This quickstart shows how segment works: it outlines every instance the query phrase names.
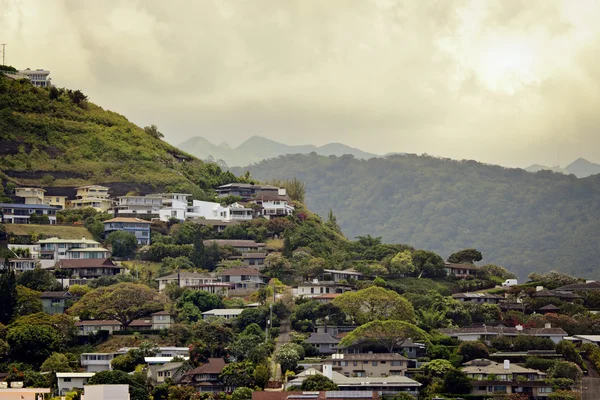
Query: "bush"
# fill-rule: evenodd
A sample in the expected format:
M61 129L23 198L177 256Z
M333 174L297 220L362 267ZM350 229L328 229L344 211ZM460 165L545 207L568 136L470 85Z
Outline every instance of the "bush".
M332 391L339 390L339 387L331 380L323 375L314 375L310 376L303 381L301 386L301 390L306 391Z

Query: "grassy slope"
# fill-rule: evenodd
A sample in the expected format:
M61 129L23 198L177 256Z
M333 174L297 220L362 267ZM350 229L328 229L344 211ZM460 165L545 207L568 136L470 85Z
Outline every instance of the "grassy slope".
M42 235L46 237L53 237L55 236L64 239L80 239L84 237L87 239L93 239L93 235L83 226L71 226L49 225L16 224L6 224L5 226L7 233L17 235L28 235L37 234L37 236Z
M9 80L0 75L0 172L4 172L4 178L21 185L58 186L73 186L92 183L103 184L118 182L135 183L159 189L198 191L198 187L208 190L220 182L223 174L217 166L204 163L159 139L154 138L119 114L106 110L87 102L83 108L74 104L65 92L56 99L51 99L49 90L35 88L26 82ZM188 157L188 161L180 162L176 156Z

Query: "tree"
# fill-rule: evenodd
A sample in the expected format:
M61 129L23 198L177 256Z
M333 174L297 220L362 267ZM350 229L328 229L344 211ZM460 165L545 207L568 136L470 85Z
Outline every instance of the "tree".
M40 372L54 372L52 373L61 372L72 372L73 370L69 363L69 359L64 354L55 352L50 355L42 364L40 368Z
M466 341L461 343L458 350L459 355L463 356L463 362L467 362L471 360L481 358L489 358L489 353L488 348L482 342L476 341Z
M39 313L43 311L42 303L40 297L41 293L39 292L20 285L17 285L17 306L15 310L17 316L23 316L25 315Z
M280 183L280 186L286 189L286 193L292 200L297 201L303 204L305 200L306 188L305 184L294 176L291 180L287 180Z
M481 267L480 269L483 273L503 279L512 279L516 278L516 275L510 272L504 267L492 264L488 264Z
M341 309L345 314L349 316L358 324L363 324L370 321L377 320L402 320L411 322L415 321L415 313L411 304L397 292L374 286L354 292L347 292L340 296L334 299L333 304Z
M281 365L281 371L294 371L300 358L297 347L292 343L286 343L276 350L274 354L274 358L277 363Z
M433 252L424 250L416 250L412 256L412 261L416 271L416 274L420 277L425 277L433 279L440 279L446 276L445 264L443 259L437 254Z
M402 393L400 392L395 394L392 400L414 400L414 396L411 395L407 393Z
M17 305L17 301L16 280L14 271L9 271L0 275L0 323L6 325L12 320Z
M106 241L111 247L112 251L112 255L116 257L127 257L132 256L135 252L137 248L137 240L135 234L130 232L122 231L114 231L109 234Z
M223 301L221 297L217 295L203 291L186 291L180 298L178 302L178 306L181 307L186 303L192 303L196 307L202 312L209 311L209 310L223 308Z
M583 364L583 360L581 356L572 342L565 340L561 340L556 346L556 351L558 354L562 354L562 358L566 360L574 363L580 366L584 365Z
M242 362L236 362L227 364L223 369L220 375L220 377L226 386L235 387L254 387L253 377L254 369L254 364L249 361L244 361Z
M464 249L450 255L447 262L454 263L468 263L472 264L477 261L483 260L482 253L475 249Z
M26 271L21 274L18 279L18 284L30 289L41 292L55 290L60 288L60 284L58 283L56 279L50 271L44 270L40 268L34 268L36 269Z
M141 284L127 283L121 283L111 286L98 288L86 294L68 310L70 314L100 319L101 318L115 319L126 327L135 319L163 309L165 301L164 297L148 287Z
M291 268L290 262L279 253L272 253L267 255L264 262L265 268L265 274L272 278L278 278L280 279L293 272Z
M144 127L144 131L151 136L157 139L162 139L164 136L158 129L156 125L152 124L152 125Z
M472 386L471 382L467 375L460 370L452 369L447 372L444 376L443 383L444 393L462 394L467 394L471 392Z
M410 251L406 250L398 253L389 261L389 275L393 277L408 276L412 275L416 271L412 261L412 255Z
M548 399L551 400L581 400L581 396L580 393L575 391L558 390L554 392L549 394Z
M334 391L339 390L339 387L330 379L323 375L315 375L307 377L303 382L301 386L301 390L306 391Z
M231 400L249 400L252 398L253 390L247 387L237 387L233 392L231 395Z
M431 361L423 366L424 371L430 376L439 377L445 376L446 373L455 369L453 365L447 360L440 359L436 359Z
M262 364L257 365L254 371L253 376L254 381L256 386L262 389L264 389L270 379L270 367L266 364L262 363Z
M405 321L391 320L382 321L376 320L365 324L355 329L345 336L340 342L340 346L348 347L357 342L365 342L382 345L391 353L403 344L407 339L418 340L428 340L429 336L422 330L416 326Z
M7 341L10 347L10 353L13 360L21 361L37 367L54 352L59 350L62 344L59 336L55 330L51 327L46 325L17 325L8 329Z
M583 374L581 368L576 364L572 362L566 361L558 361L550 368L549 373L550 378L566 378L571 379L576 382L582 378Z

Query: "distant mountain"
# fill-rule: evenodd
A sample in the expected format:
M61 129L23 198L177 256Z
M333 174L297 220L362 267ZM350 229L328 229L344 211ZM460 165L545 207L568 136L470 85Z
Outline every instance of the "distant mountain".
M338 156L349 154L360 159L368 159L381 156L375 154L366 152L340 143L330 143L322 146L308 145L289 145L259 136L253 136L235 148L230 147L226 142L219 145L215 145L203 137L193 137L178 145L177 147L199 158L206 160L220 160L230 166L244 166L267 159L289 154L306 154L314 152L320 155L328 156L333 155Z
M600 174L600 164L593 163L583 158L579 158L573 162L566 167L566 170L570 173L575 175L579 178L587 177L591 175Z
M525 171L534 173L537 172L545 170L551 171L559 173L568 174L569 172L564 169L560 168L559 166L555 166L551 167L543 165L538 164L534 164L524 169L525 169Z

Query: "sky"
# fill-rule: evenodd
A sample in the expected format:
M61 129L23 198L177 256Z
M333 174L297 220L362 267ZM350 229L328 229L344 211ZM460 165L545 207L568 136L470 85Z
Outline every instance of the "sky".
M6 63L19 68L49 68L54 85L82 90L95 104L122 114L141 126L156 124L170 143L177 144L193 136L202 136L217 144L225 141L234 146L255 134L290 144L322 144L338 142L379 154L391 152L424 153L458 159L472 159L495 164L524 167L534 163L565 166L579 156L600 163L600 50L600 2L591 0L266 0L134 1L0 0L0 43L6 43Z

